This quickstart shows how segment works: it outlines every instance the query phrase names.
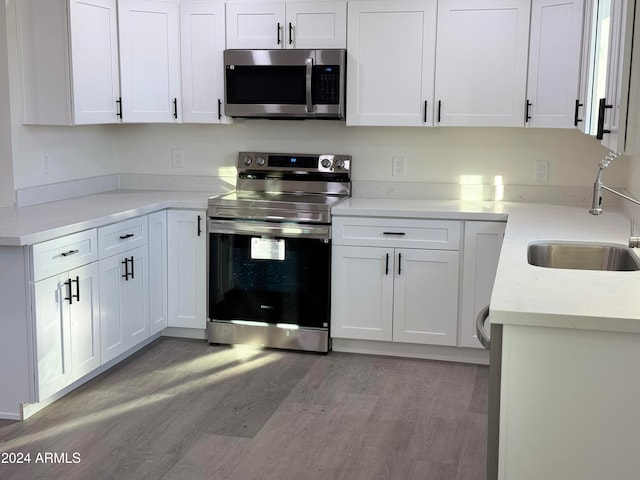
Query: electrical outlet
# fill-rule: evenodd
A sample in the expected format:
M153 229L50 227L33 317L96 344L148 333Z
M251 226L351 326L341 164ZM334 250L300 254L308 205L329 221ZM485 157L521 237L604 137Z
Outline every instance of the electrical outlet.
M392 157L392 176L399 177L404 177L405 175L405 157Z
M184 151L181 149L175 149L173 150L172 151L172 167L175 168L184 168Z
M51 160L50 155L48 152L42 152L41 154L42 168L43 173L49 173L51 168L50 161Z
M547 182L549 174L549 161L536 161L534 164L534 179L539 182Z

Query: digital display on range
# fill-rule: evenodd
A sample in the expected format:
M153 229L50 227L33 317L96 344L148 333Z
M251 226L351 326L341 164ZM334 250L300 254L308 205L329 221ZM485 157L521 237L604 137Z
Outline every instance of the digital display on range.
M315 156L269 156L268 162L268 166L273 167L287 167L310 168L318 168L318 161L319 157Z

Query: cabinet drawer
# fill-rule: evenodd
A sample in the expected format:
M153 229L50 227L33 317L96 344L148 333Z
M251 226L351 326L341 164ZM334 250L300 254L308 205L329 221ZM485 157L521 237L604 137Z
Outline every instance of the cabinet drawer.
M33 245L32 250L34 277L34 281L38 281L78 267L92 262L97 260L97 234L95 229L91 229Z
M102 227L98 229L99 259L104 258L127 251L134 248L147 244L148 240L148 221L147 216L143 216Z
M337 245L372 246L451 250L459 250L461 229L459 221L392 218L344 217L334 217L332 222L333 236L333 243Z

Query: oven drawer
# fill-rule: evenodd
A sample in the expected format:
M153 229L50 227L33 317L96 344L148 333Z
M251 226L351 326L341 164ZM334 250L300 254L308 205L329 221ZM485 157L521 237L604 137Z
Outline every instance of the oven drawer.
M392 218L348 217L334 217L332 222L333 244L340 245L394 247L446 250L459 250L460 246L461 226L459 221Z
M147 244L148 240L148 221L147 216L143 216L102 227L98 229L99 258L101 259L127 251Z

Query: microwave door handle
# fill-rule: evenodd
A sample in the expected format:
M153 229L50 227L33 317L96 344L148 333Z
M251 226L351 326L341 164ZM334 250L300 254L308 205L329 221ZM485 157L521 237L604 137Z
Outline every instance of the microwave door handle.
M312 57L305 60L306 68L306 109L307 113L313 113L314 109L312 102L312 83L313 61Z

